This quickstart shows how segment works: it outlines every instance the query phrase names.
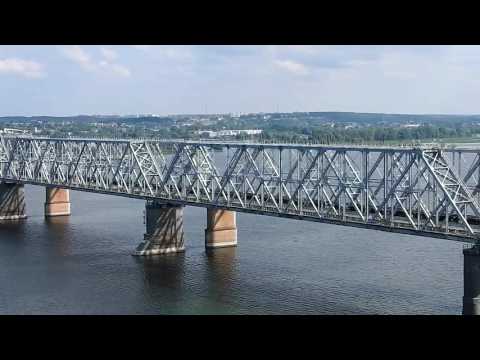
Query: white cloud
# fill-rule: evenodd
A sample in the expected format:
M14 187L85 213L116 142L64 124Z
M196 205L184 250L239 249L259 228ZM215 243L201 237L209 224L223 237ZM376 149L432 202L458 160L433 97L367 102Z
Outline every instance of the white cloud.
M107 48L103 48L103 46L100 50L104 58L109 61L112 62L116 60L118 56L116 52L113 50Z
M129 77L131 74L130 70L124 66L114 62L118 57L117 53L113 50L105 48L99 48L104 59L97 61L92 59L92 57L81 47L77 45L63 48L63 53L67 58L80 65L84 70L91 71L106 71L115 75L123 77Z
M307 67L301 63L292 61L290 60L275 60L274 62L276 66L291 73L298 75L307 75L309 72Z
M134 48L139 50L146 51L150 50L152 46L150 45L130 45Z
M106 61L101 61L100 64L103 68L114 73L115 74L124 77L129 77L132 75L131 74L130 70L126 67L122 65L113 63L110 63Z
M45 76L42 65L38 62L16 58L8 58L4 59L0 59L0 74L15 74L29 78L39 78Z
M86 70L94 70L95 66L91 59L90 55L79 46L75 45L73 46L68 46L63 48L63 53L66 57L79 65Z
M184 46L160 46L158 48L161 54L172 60L178 61L193 60L193 55L191 49L188 48Z

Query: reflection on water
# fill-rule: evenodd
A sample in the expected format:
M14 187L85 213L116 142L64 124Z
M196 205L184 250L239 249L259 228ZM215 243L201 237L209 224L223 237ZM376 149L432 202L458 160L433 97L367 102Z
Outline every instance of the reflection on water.
M71 192L72 216L45 218L43 212L44 188L25 186L28 219L0 224L0 314L376 314L460 314L463 288L462 245L454 242L374 231L248 214L237 214L238 247L204 251L204 231L206 224L206 209L186 207L184 215L186 253L147 257L130 256L145 232L142 216L144 201L87 193Z
M222 302L229 298L233 285L236 279L236 247L226 247L224 248L210 249L206 251L207 284L209 284L209 295L218 301Z
M70 229L71 229L70 222L70 216L60 216L56 217L49 217L45 218L46 238L50 240L52 244L55 251L55 255L61 256L65 256L70 254L71 248L71 243L72 235Z
M138 265L142 267L144 275L144 292L154 299L156 294L160 294L166 290L175 295L181 295L184 285L185 257L184 253L173 254L172 252L163 256L154 256L142 257L136 256L132 258Z
M26 219L19 219L17 220L0 220L0 234L2 237L2 239L7 239L7 241L17 241L23 239L23 235L25 234L26 228Z

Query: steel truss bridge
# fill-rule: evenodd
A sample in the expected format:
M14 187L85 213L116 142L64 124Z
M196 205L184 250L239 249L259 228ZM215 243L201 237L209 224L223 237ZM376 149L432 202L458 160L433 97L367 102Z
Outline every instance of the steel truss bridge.
M166 203L216 208L386 231L449 239L473 243L478 242L480 231L479 183L480 177L480 150L466 149L443 150L435 147L382 147L336 146L159 140L150 140L47 138L5 134L0 137L0 180L4 181L64 188L137 198Z

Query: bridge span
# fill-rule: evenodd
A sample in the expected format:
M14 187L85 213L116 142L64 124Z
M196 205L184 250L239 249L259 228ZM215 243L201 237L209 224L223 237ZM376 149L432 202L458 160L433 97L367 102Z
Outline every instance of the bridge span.
M0 137L0 219L12 221L25 218L23 184L46 186L45 216L70 215L69 189L146 199L146 232L135 253L140 256L183 251L183 206L207 207L206 248L237 245L236 212L245 212L385 231L448 239L474 244L464 251L465 274L464 314L480 313L480 149L443 149L433 146L402 147L340 146L163 140L48 138L5 134Z

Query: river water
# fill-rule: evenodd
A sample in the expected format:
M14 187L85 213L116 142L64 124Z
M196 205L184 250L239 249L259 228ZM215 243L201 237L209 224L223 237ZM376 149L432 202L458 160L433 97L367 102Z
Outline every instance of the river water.
M91 193L71 191L72 216L45 220L43 213L45 190L41 187L26 185L27 219L18 224L0 223L0 314L461 314L463 287L463 245L452 241L411 236L242 213L237 214L238 247L220 249L206 253L204 247L205 209L186 206L184 216L186 253L147 258L131 257L132 251L142 239L145 228L143 221L144 201Z

